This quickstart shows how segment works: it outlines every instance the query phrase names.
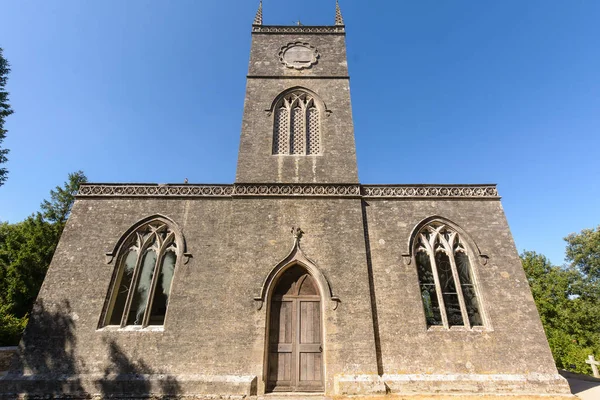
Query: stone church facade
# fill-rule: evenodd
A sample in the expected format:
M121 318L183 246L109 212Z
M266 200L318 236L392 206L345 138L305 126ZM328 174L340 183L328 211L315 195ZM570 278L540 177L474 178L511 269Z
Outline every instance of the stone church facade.
M236 179L232 185L85 184L81 188L10 372L0 383L1 395L114 396L157 395L240 398L276 393L315 393L327 396L412 394L417 393L568 394L566 382L558 375L495 185L362 185L358 179L345 42L345 27L338 4L335 26L268 26L262 24L262 4L252 27L252 43Z

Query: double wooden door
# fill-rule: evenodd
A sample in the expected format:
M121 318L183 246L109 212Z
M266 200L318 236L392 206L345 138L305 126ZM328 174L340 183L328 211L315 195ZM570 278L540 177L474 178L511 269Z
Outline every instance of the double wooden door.
M321 315L321 300L313 278L300 267L294 267L282 276L272 298L270 317L268 371L267 391L299 392L323 391L323 371Z

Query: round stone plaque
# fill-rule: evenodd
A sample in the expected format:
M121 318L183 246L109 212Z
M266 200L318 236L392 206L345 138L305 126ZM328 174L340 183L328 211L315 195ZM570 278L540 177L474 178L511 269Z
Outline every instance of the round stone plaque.
M280 61L289 68L293 68L299 70L309 68L316 64L320 56L316 48L307 43L295 42L296 43L291 43L281 48L279 55Z

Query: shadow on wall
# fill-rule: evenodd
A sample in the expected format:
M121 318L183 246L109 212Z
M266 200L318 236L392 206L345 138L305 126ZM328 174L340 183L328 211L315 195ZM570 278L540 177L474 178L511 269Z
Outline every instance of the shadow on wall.
M47 396L56 395L64 393L85 393L77 372L83 367L76 362L76 355L77 340L75 334L75 322L71 316L71 307L67 300L47 308L42 301L36 303L31 313L29 322L19 346L19 357L16 361L16 365L5 378L14 382L13 391L31 395L42 393ZM56 377L60 376L63 384L58 384Z
M105 369L103 378L95 382L96 386L100 391L100 394L104 397L119 395L138 396L142 397L152 395L160 395L165 398L174 397L181 394L181 387L174 377L161 374L154 371L141 360L133 363L113 340L108 342L110 365ZM148 376L158 376L158 378L150 380Z
M164 398L176 397L181 394L181 387L175 378L153 370L140 359L132 361L114 340L106 340L107 349L106 360L106 366L100 379L97 375L93 378L86 374L86 364L77 357L77 347L76 324L69 302L65 300L61 303L47 306L41 300L34 306L29 322L19 347L19 356L13 360L12 368L6 376L0 380L0 399L12 395L19 395L26 398L34 398L38 397L51 398L63 395L78 397L102 396L104 398L121 396Z

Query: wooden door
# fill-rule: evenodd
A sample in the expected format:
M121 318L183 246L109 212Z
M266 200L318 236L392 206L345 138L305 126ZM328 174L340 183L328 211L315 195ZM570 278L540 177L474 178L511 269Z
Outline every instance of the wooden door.
M270 312L269 337L268 376L267 391L303 392L308 391L323 391L323 361L322 356L321 301L316 285L312 277L301 267L294 267L284 273L280 279L273 295Z

